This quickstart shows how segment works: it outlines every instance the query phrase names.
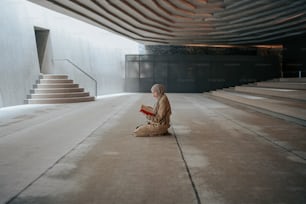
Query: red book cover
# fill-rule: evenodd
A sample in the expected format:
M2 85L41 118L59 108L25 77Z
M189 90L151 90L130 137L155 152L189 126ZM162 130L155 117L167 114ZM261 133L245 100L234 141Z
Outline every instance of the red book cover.
M156 114L153 113L153 109L151 107L142 105L140 111L141 112L147 115L155 116L154 115Z

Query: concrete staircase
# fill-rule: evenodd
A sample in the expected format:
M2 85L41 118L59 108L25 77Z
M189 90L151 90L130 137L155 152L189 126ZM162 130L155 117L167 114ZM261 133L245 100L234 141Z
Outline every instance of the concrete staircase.
M242 105L247 106L261 112L280 118L295 122L301 125L306 126L306 78L283 78L281 79L275 79L270 81L260 82L252 84L242 86L238 86L231 88L220 90L210 92L209 95L215 99L220 100L225 102L234 103Z
M25 103L32 104L47 104L68 103L87 102L96 100L94 96L90 96L88 92L84 92L84 88L79 88L79 85L73 83L73 80L68 79L68 75L47 74L49 75L41 75L40 79L39 79L37 84L33 86L35 88L31 91L31 95L29 95L25 101Z

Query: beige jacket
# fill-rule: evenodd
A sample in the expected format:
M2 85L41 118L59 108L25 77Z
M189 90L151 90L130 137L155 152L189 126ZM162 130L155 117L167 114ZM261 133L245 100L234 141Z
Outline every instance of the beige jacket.
M155 115L153 116L148 115L146 116L149 121L149 123L138 127L133 131L134 135L139 137L144 136L154 136L163 135L168 133L168 128L170 127L170 123L171 107L168 99L166 95L164 93L157 101L153 109L151 106Z
M164 93L158 100L153 109L155 116L148 115L146 116L148 120L154 124L170 127L171 105L170 107L170 104L168 98Z

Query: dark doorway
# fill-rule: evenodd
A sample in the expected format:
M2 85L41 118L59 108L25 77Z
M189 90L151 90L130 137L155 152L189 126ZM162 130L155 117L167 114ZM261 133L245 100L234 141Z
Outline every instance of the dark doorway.
M47 29L42 28L38 27L34 27L36 42L38 56L39 60L40 71L41 73L43 69L42 69L45 56L46 48L49 34L49 30Z

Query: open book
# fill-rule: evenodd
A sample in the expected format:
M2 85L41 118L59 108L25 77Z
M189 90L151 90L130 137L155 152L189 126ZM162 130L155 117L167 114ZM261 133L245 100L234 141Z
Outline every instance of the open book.
M153 111L153 108L149 106L141 105L140 112L141 112L147 115L151 115L154 116L155 115Z

